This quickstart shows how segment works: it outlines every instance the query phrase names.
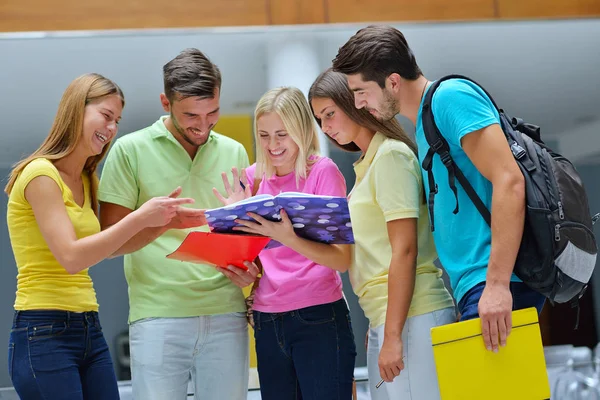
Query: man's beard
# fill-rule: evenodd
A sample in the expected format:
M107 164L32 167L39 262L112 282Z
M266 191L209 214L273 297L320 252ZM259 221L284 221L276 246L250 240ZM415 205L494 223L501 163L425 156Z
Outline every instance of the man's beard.
M192 139L187 136L185 131L179 124L177 120L171 112L170 116L172 123L179 135L189 144L197 147L202 145L205 144L208 139L210 135L210 131L212 130L213 125L209 126L209 131L204 142L199 144L198 144Z
M383 91L384 97L382 107L380 114L380 119L385 122L393 119L399 111L398 106L397 100L386 90Z

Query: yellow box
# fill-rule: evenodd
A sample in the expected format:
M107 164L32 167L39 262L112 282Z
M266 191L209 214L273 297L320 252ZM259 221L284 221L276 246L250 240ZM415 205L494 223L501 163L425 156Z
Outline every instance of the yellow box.
M438 327L431 328L431 336L441 397L442 400L541 400L550 398L550 390L536 308L529 308L512 312L513 326L505 347L500 347L498 353L486 350L481 333L481 322L479 318Z

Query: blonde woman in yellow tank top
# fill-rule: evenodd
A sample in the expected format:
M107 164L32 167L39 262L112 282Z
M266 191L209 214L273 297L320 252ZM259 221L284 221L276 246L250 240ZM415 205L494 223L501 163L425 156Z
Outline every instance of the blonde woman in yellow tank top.
M10 238L18 270L14 320L9 341L9 375L20 398L31 400L43 399L70 400L88 399L111 400L119 398L116 379L107 344L103 336L98 315L98 304L88 268L109 257L133 237L147 229L178 228L185 224L204 224L201 211L182 208L181 204L192 203L192 199L178 198L179 188L168 196L153 198L120 222L101 232L97 214L97 186L96 167L105 155L116 134L124 103L123 93L115 83L98 74L86 74L75 79L64 92L50 133L40 147L31 155L15 165L5 190L9 197L7 217Z

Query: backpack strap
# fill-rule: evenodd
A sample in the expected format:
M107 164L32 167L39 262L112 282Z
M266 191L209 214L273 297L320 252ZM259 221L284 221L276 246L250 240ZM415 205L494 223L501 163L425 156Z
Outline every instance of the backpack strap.
M435 196L438 192L438 188L434 178L432 168L434 155L438 154L442 162L448 170L448 177L449 185L456 199L456 206L453 213L457 214L459 210L458 197L455 180L457 179L473 203L488 225L491 226L491 213L466 178L451 156L449 146L447 142L437 127L431 106L434 93L442 82L451 79L463 79L468 80L478 85L477 83L466 77L459 75L448 75L434 82L427 92L422 109L422 122L424 132L429 148L422 164L422 168L427 171L429 187L428 205L430 215L431 229L433 232L435 228L434 221L434 200ZM491 97L489 98L497 109L496 105Z

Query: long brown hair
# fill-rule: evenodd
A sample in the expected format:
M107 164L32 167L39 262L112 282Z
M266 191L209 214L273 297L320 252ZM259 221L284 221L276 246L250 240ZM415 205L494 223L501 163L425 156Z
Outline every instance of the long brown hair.
M4 191L9 195L21 171L32 161L38 158L45 158L51 160L59 160L71 154L77 146L82 136L85 108L90 102L112 95L120 96L123 106L125 105L124 96L122 91L117 84L97 73L89 73L78 77L69 84L61 98L53 124L47 137L37 150L27 157L14 165ZM98 207L97 193L98 179L96 173L97 166L105 156L111 143L107 143L100 154L88 158L84 167L90 181L90 188L92 209L97 213Z
M314 114L312 107L312 100L318 98L331 99L353 122L374 132L379 132L387 137L404 142L416 155L417 153L416 145L408 136L396 119L384 122L380 121L373 116L365 109L357 109L355 106L354 95L348 85L346 76L329 68L318 76L308 92L309 103ZM326 135L329 140L338 147L344 150L352 152L357 152L361 149L353 142L344 145L340 145L328 135ZM317 122L321 127L321 120L315 117Z

